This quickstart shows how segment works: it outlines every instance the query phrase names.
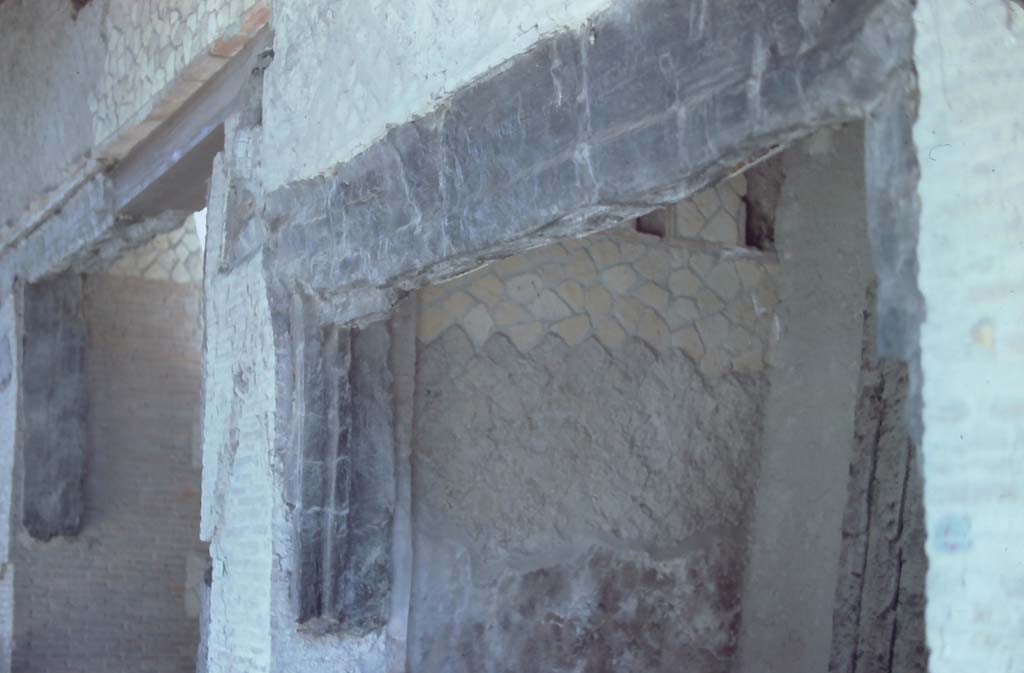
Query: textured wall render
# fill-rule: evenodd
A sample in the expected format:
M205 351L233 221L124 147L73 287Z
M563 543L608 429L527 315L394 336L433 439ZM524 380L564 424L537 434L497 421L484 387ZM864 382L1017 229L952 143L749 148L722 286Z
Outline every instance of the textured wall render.
M927 621L931 672L950 673L969 670L1020 671L1024 665L1024 640L1019 636L1024 619L1022 543L1024 536L1024 493L1019 486L1024 462L1021 381L1024 364L1024 168L1024 134L1019 105L1024 96L1024 9L1008 0L920 0L914 13L917 36L915 51L920 90L920 109L913 135L921 170L920 286L927 304L927 318L921 329L924 417L923 461L928 542Z
M170 92L179 77L204 78L210 75L202 70L216 64L204 57L217 38L233 33L255 0L93 0L76 13L68 0L10 0L0 3L0 62L6 64L0 76L0 116L6 121L0 132L0 144L16 169L7 172L0 184L0 227L21 216L30 204L71 177L86 157L95 156L97 147L116 132L143 120L160 103L181 103L160 98ZM200 67L185 71L191 63Z
M755 252L723 247L693 250L625 230L565 241L503 259L473 273L420 292L413 493L415 566L410 629L410 671L620 671L676 671L682 661L692 671L725 671L735 648L747 507L756 473L764 383L760 375L771 338L776 267ZM715 191L704 195L707 211Z
M91 149L94 139L91 116L86 102L99 77L104 55L104 45L99 32L103 1L93 2L94 7L73 21L70 3L62 0L8 0L0 5L0 61L5 65L0 71L0 117L5 121L0 133L4 164L4 179L0 181L0 226L20 215L31 200L43 192L58 186L71 166Z
M16 567L14 672L69 673L86 670L119 673L145 671L182 673L194 670L198 621L185 612L186 557L198 546L198 472L192 467L191 454L199 406L199 348L198 297L196 287L102 275L86 277L84 315L89 335L86 357L90 406L90 446L81 534L74 538L58 538L44 544L19 536L13 544Z

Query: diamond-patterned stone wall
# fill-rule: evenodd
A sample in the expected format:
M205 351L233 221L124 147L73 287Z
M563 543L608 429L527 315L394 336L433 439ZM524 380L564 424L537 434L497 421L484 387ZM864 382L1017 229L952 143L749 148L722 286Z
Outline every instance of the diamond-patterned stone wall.
M630 336L637 336L656 350L680 347L706 375L716 376L729 371L758 371L764 368L770 352L778 266L774 256L737 246L744 206L739 196L744 180L731 179L669 209L674 236L665 240L626 229L565 241L493 262L471 273L420 292L419 343L429 344L454 325L464 330L478 350L495 334L505 334L522 353L529 352L549 332L574 347L593 335L610 351L620 348Z
M114 275L144 278L152 280L163 280L181 283L201 283L203 275L203 248L197 232L195 216L189 216L180 227L167 233L159 234L146 244L123 255L106 271Z

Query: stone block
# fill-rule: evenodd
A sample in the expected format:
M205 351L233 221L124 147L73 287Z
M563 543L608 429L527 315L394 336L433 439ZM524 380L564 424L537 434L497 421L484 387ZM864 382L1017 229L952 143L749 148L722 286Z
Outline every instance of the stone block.
M577 315L557 323L552 330L557 334L570 346L574 346L584 341L589 334L590 330L590 321L586 315Z
M462 322L468 336L477 348L482 347L491 333L495 323L484 305L478 304L471 309L466 315Z
M638 288L634 294L638 299L659 312L664 313L668 307L669 295L667 291L651 282Z
M295 392L303 397L298 467L295 477L300 495L294 523L297 542L297 566L293 571L295 609L299 623L314 620L332 630L361 634L380 628L387 622L390 601L391 527L395 497L392 379L389 365L390 336L386 322L379 322L362 329L312 328L301 339L296 366L301 368L301 389Z
M468 291L477 299L487 305L492 305L501 301L504 295L504 286L500 280L493 274L489 274L476 280L469 286Z
M677 296L695 297L699 289L703 286L703 282L690 269L680 269L673 272L670 277L669 283L669 287L672 293Z
M569 280L559 286L558 291L559 296L575 311L580 311L584 310L584 291L580 284L573 280Z
M582 83L578 48L573 34L564 34L542 41L520 58L521 67L507 69L454 96L444 119L443 144L445 192L453 199L452 209L461 209L476 203L480 195L493 195L504 190L522 171L522 167L546 164L553 157L572 152L580 137L583 114L581 91ZM532 205L535 199L522 199L522 206Z
M24 330L22 375L23 465L22 509L21 520L26 531L35 539L48 540L56 536L76 536L81 529L84 504L83 486L88 438L88 396L85 365L86 328L82 312L82 280L80 275L69 273L26 286L24 296Z
M601 280L606 287L613 292L618 293L623 293L628 291L633 288L637 281L637 277L635 272L630 266L622 264L605 271L601 273Z
M587 290L585 302L585 308L592 319L607 315L610 313L612 305L612 295L603 287L597 286Z
M605 347L611 350L618 348L623 345L628 335L613 317L601 318L596 324L595 329L596 336Z
M545 289L529 304L528 309L531 314L539 320L547 322L559 320L568 316L572 313L571 309L555 293L550 290Z
M515 325L509 327L504 331L509 337L514 345L520 352L525 353L532 349L539 341L544 332L543 326L538 322L531 322L531 323Z

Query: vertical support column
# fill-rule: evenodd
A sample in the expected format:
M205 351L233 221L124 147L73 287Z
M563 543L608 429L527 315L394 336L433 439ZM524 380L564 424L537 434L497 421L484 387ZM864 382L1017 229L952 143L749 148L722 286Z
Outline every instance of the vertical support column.
M22 526L35 539L47 540L60 535L75 535L80 531L84 506L83 489L87 435L88 398L85 367L86 328L82 312L82 279L80 275L68 273L25 286L22 378L21 382L23 434Z
M752 517L751 554L744 588L737 671L745 673L819 673L828 670L843 518L854 438L854 419L858 390L865 302L871 267L866 230L862 135L858 126L831 136L823 132L787 152L783 158L786 177L776 221L776 240L782 260L781 301L777 311L781 329L765 412L762 467Z
M296 475L301 510L296 518L299 562L293 577L297 619L301 622L316 621L322 628L359 634L383 627L388 621L391 584L391 533L395 504L395 450L393 384L390 359L391 336L385 320L358 329L319 324L310 303L296 298L291 323L303 331L295 337L296 406L293 418L299 443Z

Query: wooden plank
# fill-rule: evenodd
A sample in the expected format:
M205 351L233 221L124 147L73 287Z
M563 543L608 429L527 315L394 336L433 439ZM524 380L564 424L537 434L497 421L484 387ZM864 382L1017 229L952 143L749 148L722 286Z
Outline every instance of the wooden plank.
M241 88L251 74L257 55L268 40L269 33L264 29L204 84L197 88L179 108L137 145L111 170L115 211L132 216L148 216L173 208L181 208L188 195L201 193L205 202L206 181L209 177L213 156L223 148L222 124L230 112Z

